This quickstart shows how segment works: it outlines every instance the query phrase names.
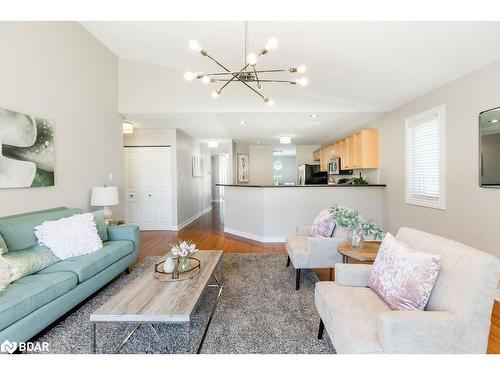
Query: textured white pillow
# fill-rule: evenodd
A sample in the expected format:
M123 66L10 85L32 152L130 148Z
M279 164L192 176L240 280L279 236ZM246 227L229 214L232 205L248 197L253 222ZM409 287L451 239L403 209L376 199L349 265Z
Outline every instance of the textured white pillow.
M2 291L10 284L12 271L11 266L5 261L0 252L0 292Z
M94 217L92 213L85 213L53 221L47 221L36 227L35 228L35 234L41 244L46 246L60 259L65 259L94 252L102 248L102 242L100 238L94 221Z

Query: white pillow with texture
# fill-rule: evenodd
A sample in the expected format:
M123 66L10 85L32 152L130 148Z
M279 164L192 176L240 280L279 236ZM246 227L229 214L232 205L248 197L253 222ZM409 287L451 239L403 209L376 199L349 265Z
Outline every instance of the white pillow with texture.
M103 247L94 220L94 216L91 212L60 219L55 221L47 221L36 227L35 228L35 234L40 243L48 247L58 258L62 260L76 256L95 252Z
M4 260L0 252L0 292L1 292L10 284L12 271L10 264Z

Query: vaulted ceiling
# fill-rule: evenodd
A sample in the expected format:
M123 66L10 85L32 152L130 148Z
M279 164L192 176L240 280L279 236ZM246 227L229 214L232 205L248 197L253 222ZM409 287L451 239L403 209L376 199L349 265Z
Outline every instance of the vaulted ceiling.
M321 143L362 124L413 99L500 58L500 22L249 22L249 50L258 51L269 37L276 37L279 42L278 48L262 58L260 62L262 68L286 67L305 64L310 84L305 88L277 84L269 85L263 89L277 104L269 108L253 93L242 85L233 85L217 100L211 99L212 88L199 82L186 82L183 78L184 71L218 71L216 65L188 48L188 40L195 39L214 56L235 70L244 64L244 22L117 22L82 22L83 26L121 59L120 84L120 110L145 126L180 127L199 138L216 138L227 137L249 142L275 142L279 134L290 133L304 144ZM313 121L307 116L320 111L321 116ZM247 129L238 124L240 120L247 120Z

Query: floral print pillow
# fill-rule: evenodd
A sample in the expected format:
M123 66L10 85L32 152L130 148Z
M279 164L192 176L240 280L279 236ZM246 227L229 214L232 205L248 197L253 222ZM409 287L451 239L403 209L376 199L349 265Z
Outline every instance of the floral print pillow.
M332 237L336 226L333 220L331 213L327 209L323 209L318 215L313 222L311 230L311 236L316 237Z
M432 290L440 270L440 256L410 249L406 244L396 239L389 233L387 233L381 245L374 263L368 282L368 286L373 290L394 310L424 310L426 306Z

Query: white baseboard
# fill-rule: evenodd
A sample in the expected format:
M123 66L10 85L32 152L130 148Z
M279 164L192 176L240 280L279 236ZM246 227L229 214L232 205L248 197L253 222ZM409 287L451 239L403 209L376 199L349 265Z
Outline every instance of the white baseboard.
M186 220L179 224L177 226L175 230L180 230L204 214L210 211L211 211L212 207L210 206L192 216Z
M225 226L224 228L224 232L227 233L246 238L260 242L266 243L281 242L285 242L285 237L279 236L263 236L255 235L255 234L230 228L229 228Z

